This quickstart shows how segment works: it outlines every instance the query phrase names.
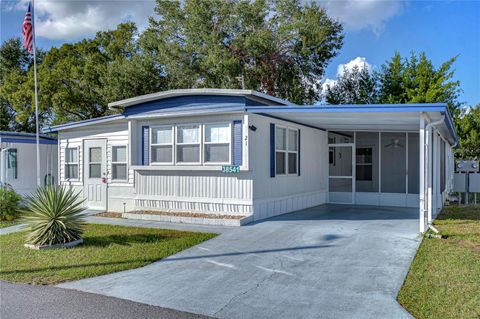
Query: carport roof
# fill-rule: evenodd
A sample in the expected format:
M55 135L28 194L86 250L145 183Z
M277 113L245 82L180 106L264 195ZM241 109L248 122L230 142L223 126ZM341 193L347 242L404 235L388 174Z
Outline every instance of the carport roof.
M277 106L261 107L255 106L246 108L246 112L264 115L322 129L342 131L354 130L373 131L418 131L420 127L420 118L419 116L422 112L434 122L444 119L437 127L441 134L453 145L457 143L458 139L453 125L453 121L446 103L436 103L434 104L379 104L357 105L327 105L305 106Z

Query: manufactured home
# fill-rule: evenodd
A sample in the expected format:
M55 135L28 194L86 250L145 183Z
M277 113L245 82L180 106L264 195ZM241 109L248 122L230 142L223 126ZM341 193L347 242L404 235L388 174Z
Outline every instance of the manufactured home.
M24 195L30 194L35 191L37 186L36 161L36 134L32 133L12 132L0 131L0 185L10 185L17 193ZM39 135L40 164L40 173L41 185L51 185L57 183L58 162L57 149L57 139L45 135Z
M439 211L452 187L454 161L452 150L458 142L451 115L446 104L370 105L295 105L285 100L251 90L191 89L166 91L132 98L108 104L119 114L89 120L50 127L45 132L58 132L59 172L60 183L76 188L83 193L90 209L123 212L146 211L175 211L207 214L244 216L250 220L256 220L328 203L401 207L413 207L419 211L419 225L422 232Z

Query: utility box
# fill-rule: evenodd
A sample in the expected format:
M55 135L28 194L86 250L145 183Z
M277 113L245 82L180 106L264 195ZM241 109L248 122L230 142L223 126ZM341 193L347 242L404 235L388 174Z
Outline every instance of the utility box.
M455 192L461 193L466 192L466 174L464 173L455 173L454 176L454 180L453 187L452 191Z
M480 173L475 173L477 174L469 174L469 191L473 193L480 193Z

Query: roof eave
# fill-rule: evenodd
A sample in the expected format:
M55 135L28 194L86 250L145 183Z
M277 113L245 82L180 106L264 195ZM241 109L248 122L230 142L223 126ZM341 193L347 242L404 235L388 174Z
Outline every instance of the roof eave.
M148 94L126 99L109 103L107 107L119 109L134 105L172 97L191 95L214 95L227 96L231 95L242 96L252 96L284 105L295 105L287 101L267 94L266 94L252 90L230 89L212 89L207 88L203 89L182 89L165 91Z
M87 120L68 123L58 125L42 128L42 132L45 133L51 133L69 129L87 126L91 125L96 124L104 123L118 120L125 119L125 116L118 114L120 115L114 115L98 118L89 119Z

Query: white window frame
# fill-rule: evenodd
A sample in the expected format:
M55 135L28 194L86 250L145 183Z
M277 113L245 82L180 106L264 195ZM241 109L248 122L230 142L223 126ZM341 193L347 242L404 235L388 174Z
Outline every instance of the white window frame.
M298 175L298 158L299 146L298 139L299 141L298 129L288 128L287 127L286 142L287 151L286 168L286 175ZM297 146L295 151L290 151L289 148L290 139L289 138L289 131L293 131L296 132ZM289 154L295 154L296 162L295 172L290 174L289 169Z
M12 148L8 148L5 153L6 166L5 164L6 169L5 176L7 180L17 180L19 171L18 168L18 149L14 147ZM9 157L11 152L15 152L15 167L8 167L10 163ZM14 172L13 176L10 175L13 175L9 172L13 171Z
M229 165L232 161L232 122L211 122L207 123L201 124L202 128L202 156L201 161L202 161L204 165L208 166L223 165ZM229 152L229 156L227 161L225 162L208 162L207 163L205 154L206 150L206 145L216 145L214 144L223 145L228 144ZM229 130L228 142L206 142L206 126L211 125L220 125L222 124L227 124L229 128L228 132Z
M275 125L275 176L298 176L298 158L299 146L298 142L299 136L299 129L284 126L280 125ZM285 150L277 149L277 134L276 136L277 129L285 129ZM285 153L285 173L277 173L277 163L276 154L279 153ZM289 151L289 131L295 131L297 138L297 147L296 151ZM296 162L295 173L289 173L289 154L295 154L296 158Z
M288 128L280 125L275 125L275 176L284 176L288 175L288 147L287 143L288 137ZM284 129L285 131L285 149L278 149L277 146L277 130L280 129ZM284 169L284 173L278 173L277 170L278 166L279 168L277 161L277 153L284 153L285 155Z
M128 156L129 152L128 145L124 144L120 144L116 145L112 145L111 148L111 168L110 166L111 174L111 181L116 183L119 182L128 182L129 180L129 171ZM125 173L126 178L124 179L119 179L114 178L114 176L113 172L114 172L113 168L115 164L125 164L126 168L126 175ZM114 161L114 155L113 157L114 152L114 148L118 148L119 147L125 147L125 151L126 157L124 162Z
M158 126L154 126L150 127L149 136L149 161L150 165L174 165L176 156L176 147L175 138L176 132L175 125L156 125ZM154 146L171 146L172 156L171 155L172 159L171 162L153 162L152 159L152 153L153 155L152 148ZM171 143L158 143L154 144L152 143L153 137L153 130L156 129L164 129L166 128L170 128L171 132Z
M64 152L64 177L66 181L79 181L80 179L80 147L76 146L78 147L65 147ZM67 177L67 165L77 165L77 178L73 178ZM67 162L67 150L69 149L73 149L77 151L77 161L75 162Z
M202 165L203 163L203 155L202 157L203 149L202 145L203 137L203 130L202 128L203 124L199 123L183 123L181 124L176 124L175 127L175 137L174 142L175 152L175 156L174 161L175 165L183 166ZM197 162L178 162L178 146L182 146L184 145L191 145L193 146L198 145L199 147L199 161ZM178 140L178 129L182 127L188 127L190 126L198 126L198 132L199 134L198 143L179 143Z

